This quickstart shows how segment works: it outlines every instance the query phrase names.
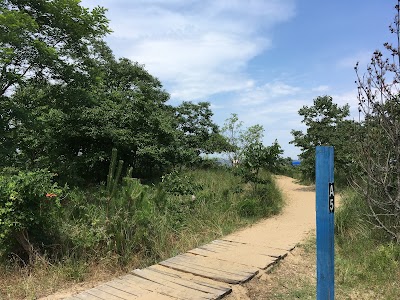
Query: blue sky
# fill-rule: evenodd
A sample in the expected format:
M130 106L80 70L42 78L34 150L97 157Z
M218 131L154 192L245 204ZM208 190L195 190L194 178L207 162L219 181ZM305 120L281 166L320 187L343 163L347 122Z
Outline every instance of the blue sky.
M341 0L331 1L309 0L90 0L83 0L82 5L86 7L102 6L108 9L107 15L113 32L107 37L107 41L117 57L126 57L143 65L154 76L158 77L171 96L170 104L177 105L182 101L210 101L214 114L214 121L221 126L231 113L237 113L246 126L261 124L265 130L264 143L269 146L276 138L285 151L284 156L295 158L301 151L288 143L292 140L291 129L305 129L297 112L304 105L312 105L314 98L320 95L330 95L339 105L350 104L353 118L358 119L354 65L359 60L361 68L365 70L373 51L377 49L383 49L383 42L394 40L387 29L394 16L394 0Z

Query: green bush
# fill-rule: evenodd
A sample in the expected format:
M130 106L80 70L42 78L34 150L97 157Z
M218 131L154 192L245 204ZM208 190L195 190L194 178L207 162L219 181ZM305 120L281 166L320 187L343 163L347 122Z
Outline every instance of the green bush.
M238 210L241 217L254 217L261 214L260 211L260 202L258 199L252 198L247 198L242 200L242 201L238 203Z
M182 174L182 172L177 172L179 171L175 170L174 171L162 177L162 186L165 191L172 194L177 195L193 195L198 191L202 189L202 186L195 181L194 178L187 174Z
M241 217L265 217L280 213L283 206L283 201L282 196L279 190L272 179L270 175L265 173L263 176L263 180L267 183L261 184L257 184L256 188L252 189L253 190L247 192L243 198L239 201L238 206L238 210Z
M7 172L0 175L0 254L3 258L12 252L19 253L23 252L31 258L34 252L38 251L40 247L48 245L55 236L60 219L59 214L61 209L60 198L63 192L51 179L55 176L47 170L37 170L35 171L23 171Z

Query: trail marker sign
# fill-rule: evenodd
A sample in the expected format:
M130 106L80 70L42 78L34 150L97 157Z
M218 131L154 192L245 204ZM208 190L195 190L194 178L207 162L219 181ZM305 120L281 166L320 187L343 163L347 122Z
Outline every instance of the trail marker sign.
M334 149L330 146L317 146L316 149L316 233L317 255L317 300L334 300L334 208L335 204L334 199Z

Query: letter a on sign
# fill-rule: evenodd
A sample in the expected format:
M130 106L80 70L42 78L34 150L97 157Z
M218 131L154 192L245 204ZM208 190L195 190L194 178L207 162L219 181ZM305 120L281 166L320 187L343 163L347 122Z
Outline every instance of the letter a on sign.
M329 202L328 206L329 208L329 212L332 213L334 212L334 183L329 183Z

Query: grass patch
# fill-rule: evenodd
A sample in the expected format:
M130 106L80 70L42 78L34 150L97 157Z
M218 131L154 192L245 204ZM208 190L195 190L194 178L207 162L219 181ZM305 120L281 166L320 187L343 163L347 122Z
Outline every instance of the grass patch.
M348 190L342 200L342 204L336 215L336 281L340 291L344 294L352 293L354 291L366 295L367 299L398 299L400 294L400 288L397 283L400 277L400 245L387 241L380 231L373 227L368 221L367 214L368 210L362 198L357 194L352 191Z
M0 267L0 299L34 299L80 282L103 280L135 268L147 266L223 236L265 217L280 212L283 205L282 197L270 174L262 173L265 183L251 186L227 169L213 169L211 170L188 170L173 174L158 184L142 185L136 180L126 181L111 198L104 187L94 187L85 191L72 189L62 203L63 212L60 216L59 244L51 246L42 259L32 265L24 266L21 260L15 257Z

